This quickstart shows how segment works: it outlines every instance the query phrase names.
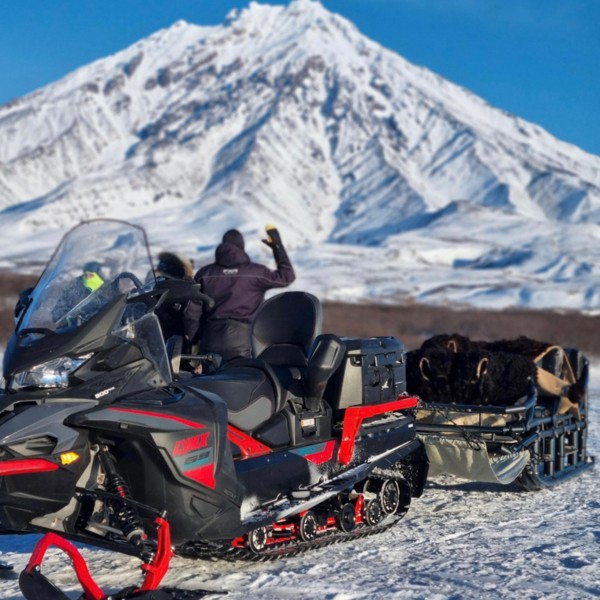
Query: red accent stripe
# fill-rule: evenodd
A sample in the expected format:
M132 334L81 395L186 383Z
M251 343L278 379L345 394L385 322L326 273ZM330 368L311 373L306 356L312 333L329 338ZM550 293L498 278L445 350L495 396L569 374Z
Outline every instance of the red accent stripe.
M416 407L418 403L418 398L414 396L401 396L397 400L381 404L355 406L347 408L345 414L343 427L342 438L338 454L338 462L343 465L349 464L353 456L356 438L361 425L364 419L375 416Z
M54 471L60 469L58 464L45 459L34 458L36 459L20 459L4 461L0 462L0 476L5 476L23 474L27 474Z
M107 410L140 415L161 419L171 420L192 428L206 428L204 424L192 421L175 416L162 413L157 413L149 411L134 409L111 407Z
M230 442L239 448L243 458L251 458L264 455L272 452L271 448L263 444L249 435L239 430L230 424L228 426L228 438Z
M319 465L332 459L335 445L335 441L331 440L326 443L325 447L322 451L311 454L308 454L304 456L305 459L315 464Z
M185 476L211 489L215 488L216 484L214 476L214 464L212 463L207 465L186 471L184 473Z

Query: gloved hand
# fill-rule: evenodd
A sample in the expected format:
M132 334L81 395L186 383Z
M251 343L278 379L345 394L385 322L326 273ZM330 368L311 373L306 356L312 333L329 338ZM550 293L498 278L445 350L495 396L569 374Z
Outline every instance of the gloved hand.
M278 270L283 269L289 274L291 274L291 279L287 282L290 283L294 278L293 269L286 251L283 245L278 229L272 225L267 225L265 229L267 234L267 239L261 240L272 249L273 254Z
M273 249L280 248L282 247L282 243L281 238L279 232L275 226L271 225L267 225L265 229L267 234L267 239L263 239L262 242Z

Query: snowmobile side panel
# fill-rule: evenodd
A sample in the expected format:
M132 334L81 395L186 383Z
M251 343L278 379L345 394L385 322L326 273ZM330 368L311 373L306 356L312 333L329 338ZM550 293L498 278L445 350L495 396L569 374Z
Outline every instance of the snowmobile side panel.
M243 491L236 477L228 436L225 405L218 397L194 396L187 394L157 396L155 392L148 397L153 400L145 402L144 394L133 400L97 409L78 416L76 420L80 426L100 430L105 438L112 439L120 472L127 481L134 497L145 498L145 503L169 514L174 543L178 543L193 531L195 535L209 539L239 532L239 512Z
M396 411L414 408L417 406L418 398L414 397L401 397L394 401L372 405L350 407L346 409L343 423L342 442L339 449L338 458L340 464L345 465L349 464L353 456L356 437L362 424L365 419Z

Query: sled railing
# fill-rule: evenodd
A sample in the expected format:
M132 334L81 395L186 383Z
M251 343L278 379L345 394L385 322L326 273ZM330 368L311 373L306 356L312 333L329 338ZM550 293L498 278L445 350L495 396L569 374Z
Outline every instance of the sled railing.
M478 460L481 468L487 463L492 467L501 460L527 452L530 458L518 475L518 482L526 489L531 490L549 486L577 474L594 464L594 458L587 454L587 401L582 404L577 414L561 414L558 410L558 398L538 396L533 385L526 399L518 406L487 406L421 402L418 408L416 426L417 432L426 445L430 461L438 461L438 475L445 467L448 474L480 481L477 474L466 473L460 460L469 461Z

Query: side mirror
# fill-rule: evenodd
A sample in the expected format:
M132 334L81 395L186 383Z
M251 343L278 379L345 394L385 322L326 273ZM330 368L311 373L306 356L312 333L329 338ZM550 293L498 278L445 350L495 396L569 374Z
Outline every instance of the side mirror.
M23 313L29 305L31 301L31 295L34 288L30 287L20 292L17 302L14 309L14 314L15 322L17 322Z

